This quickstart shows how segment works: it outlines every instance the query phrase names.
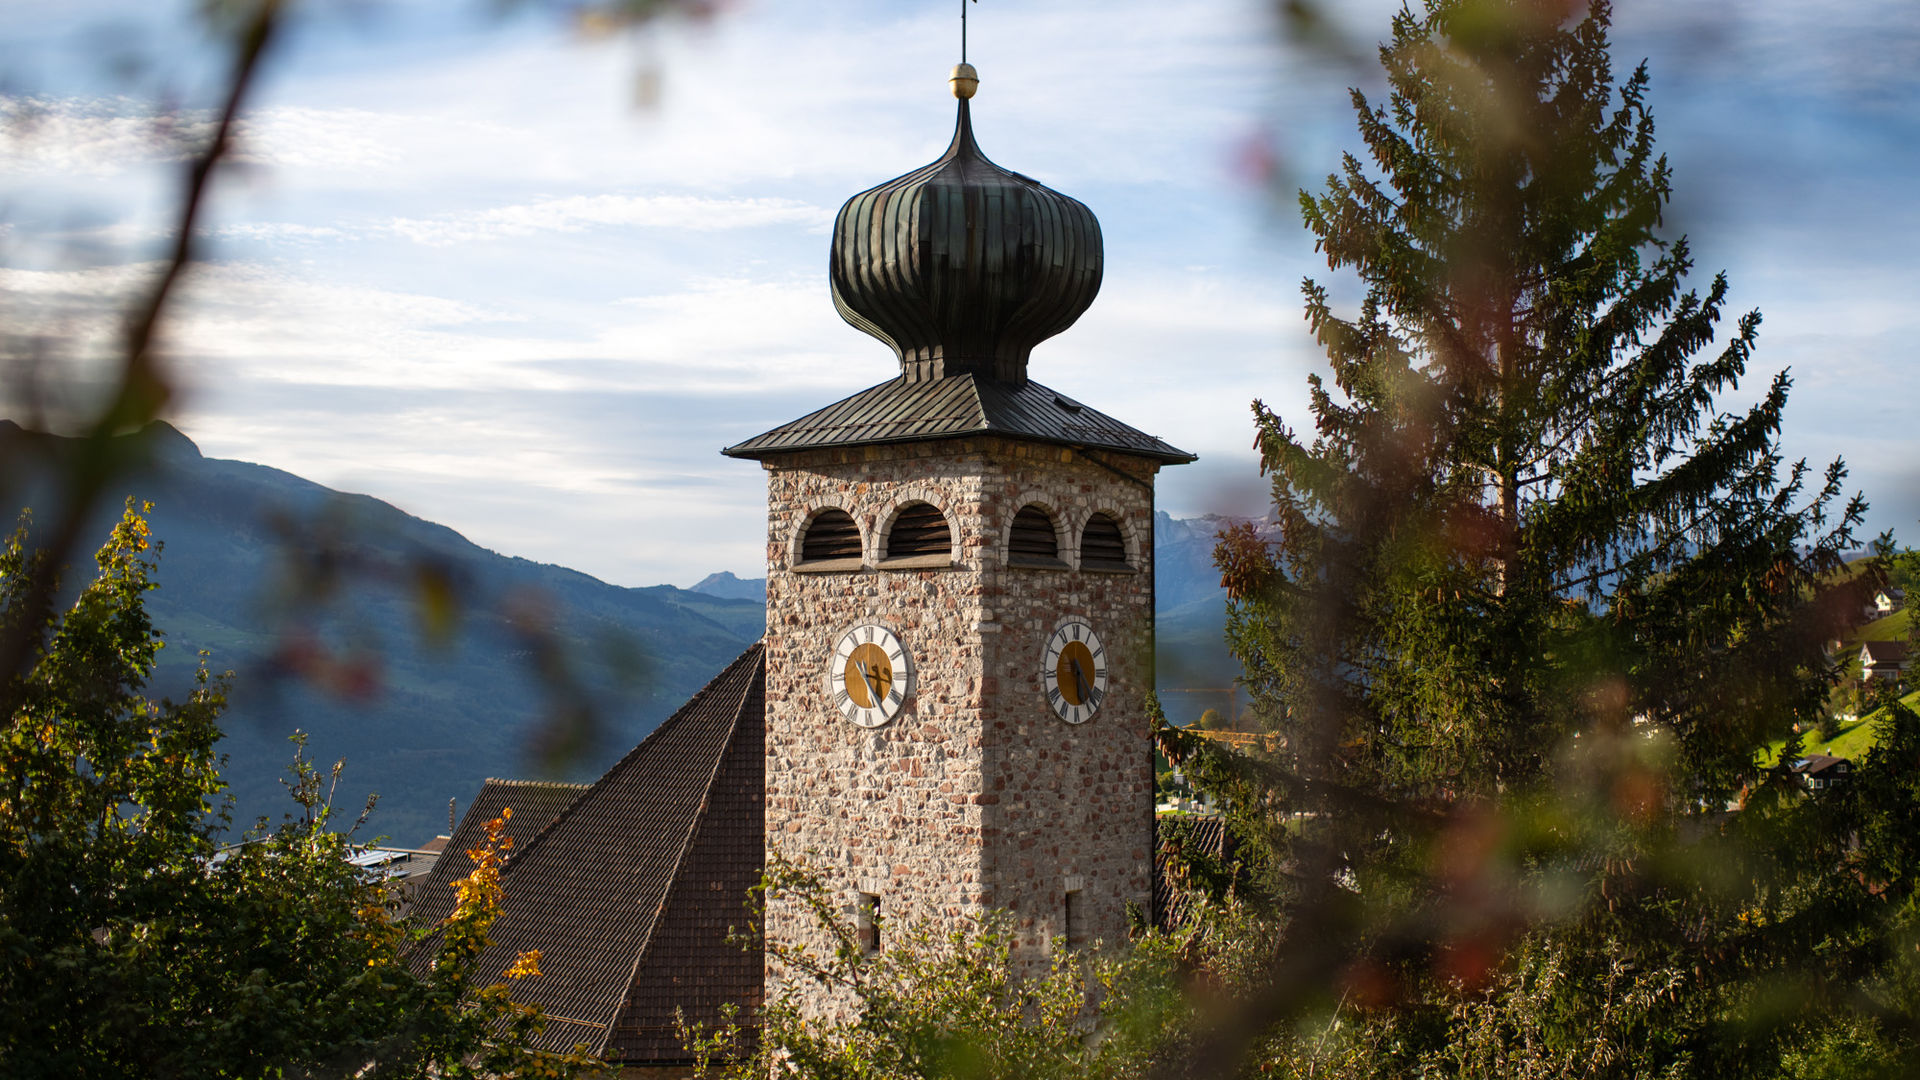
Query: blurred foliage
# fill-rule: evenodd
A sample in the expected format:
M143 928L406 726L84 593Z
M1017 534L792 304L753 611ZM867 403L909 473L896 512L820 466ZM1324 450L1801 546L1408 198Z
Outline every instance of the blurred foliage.
M1398 14L1380 56L1390 90L1384 106L1352 93L1368 161L1352 155L1300 209L1329 265L1366 287L1355 316L1339 313L1325 284L1305 282L1308 319L1333 375L1312 378L1310 438L1257 402L1254 413L1279 523L1277 542L1245 526L1225 532L1216 558L1233 600L1228 629L1256 712L1279 742L1244 752L1166 728L1160 744L1196 784L1226 795L1240 833L1267 846L1278 910L1260 985L1182 1067L1186 1076L1243 1068L1296 1076L1693 1076L1866 1075L1910 1061L1916 1013L1907 860L1915 849L1911 714L1902 708L1852 786L1811 798L1783 768L1825 712L1835 672L1822 647L1854 618L1876 576L1838 573L1866 505L1842 498L1843 467L1783 462L1775 446L1790 380L1783 373L1746 409L1726 409L1757 341L1757 312L1719 331L1729 283L1690 290L1688 242L1659 234L1671 176L1654 146L1644 66L1616 84L1606 38L1611 9L1485 0L1439 0Z
M1270 879L1270 868L1264 864L1270 849L1244 839L1232 821L1212 816L1173 814L1159 816L1156 825L1156 838L1168 878L1185 894L1177 903L1190 913L1195 903L1202 900L1217 904L1242 903L1264 910L1271 906L1272 896L1262 888Z
M1352 272L1367 294L1351 318L1319 283L1306 283L1308 318L1333 374L1314 380L1310 440L1264 406L1254 416L1281 526L1277 546L1248 528L1224 536L1219 556L1253 713L1278 739L1238 748L1160 724L1160 745L1194 785L1224 798L1243 858L1193 875L1195 916L1179 932L1053 955L1046 972L1025 978L1001 924L891 928L874 955L806 870L775 863L766 889L800 898L837 944L831 956L768 952L841 996L848 1020L811 1019L787 987L737 1030L691 1033L709 1072L819 1076L1869 1076L1914 1072L1920 988L1920 717L1895 700L1852 784L1811 798L1781 766L1822 713L1834 674L1820 653L1876 579L1835 573L1864 504L1841 498L1843 471L1783 462L1776 443L1789 380L1778 376L1749 409L1724 411L1757 342L1757 312L1721 331L1728 282L1688 290L1689 247L1659 234L1671 177L1654 147L1644 68L1616 83L1607 50L1608 6L1513 0L1435 0L1394 16L1385 106L1353 95L1370 162L1352 156L1300 208L1332 270ZM417 944L388 915L390 898L353 872L315 770L298 761L293 790L305 814L216 860L220 680L205 677L180 705L139 696L159 642L138 603L150 571L143 523L129 513L73 609L56 616L54 578L112 477L126 470L112 438L160 415L177 382L156 342L232 129L286 13L280 2L205 4L234 49L225 101L190 158L169 259L128 308L118 370L64 479L62 511L38 557L15 541L0 558L0 998L0 1064L20 1075L302 1074L511 1075L577 1067L523 1050L541 1022L476 965L498 905L499 835L480 850L455 917ZM617 1L566 6L590 32L711 5ZM1316 4L1288 0L1282 14L1302 42L1344 50ZM419 577L424 621L444 633L461 604L427 566ZM1910 581L1902 554L1883 551L1881 572Z
M1012 927L1001 915L940 925L889 923L881 931L882 949L873 952L819 872L772 855L755 905L763 914L768 900L798 906L833 945L828 955L771 938L765 942L770 962L790 974L768 1002L753 1033L739 1023L721 1031L687 1030L682 1035L701 1057L697 1076L748 1080L780 1075L818 1080L926 1077L959 1080L1028 1076L1095 1078L1143 1076L1178 1048L1178 1036L1192 1021L1195 1002L1182 993L1180 951L1187 939L1154 937L1131 948L1121 941L1071 949L1057 939L1040 971L1016 955ZM838 1017L819 1015L809 1009L825 999L841 1011Z
M1895 544L1888 534L1884 550L1876 544L1876 554L1886 562L1888 585L1911 594L1920 586L1920 550Z
M141 695L163 641L142 606L158 557L142 515L131 505L96 558L97 572L66 612L31 607L49 564L24 546L24 525L0 551L0 623L29 639L31 662L8 686L9 711L0 718L0 1000L0 1072L10 1076L355 1076L574 1075L585 1062L526 1049L544 1025L538 1011L514 1003L500 979L476 969L500 905L498 841L477 850L460 909L440 926L417 931L395 917L401 898L349 862L357 848L332 820L340 766L323 775L297 752L288 786L299 811L271 830L263 820L238 846L216 847L228 824L215 742L227 684L204 670L186 701L153 700Z

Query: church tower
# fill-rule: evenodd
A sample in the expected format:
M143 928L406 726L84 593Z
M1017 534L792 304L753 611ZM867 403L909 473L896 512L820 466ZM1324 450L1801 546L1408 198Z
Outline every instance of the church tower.
M873 948L905 924L1001 910L1012 914L1022 955L1037 959L1061 939L1070 947L1125 937L1130 912L1149 909L1154 825L1151 741L1144 700L1151 686L1154 474L1194 457L1028 378L1029 351L1071 325L1092 303L1103 275L1100 225L1083 204L989 161L976 145L969 108L978 77L967 63L953 72L959 117L950 147L933 163L852 197L838 213L829 272L835 306L850 324L890 345L900 365L896 377L724 451L761 462L768 476L768 577L765 649L765 839L767 853L817 866ZM777 905L768 912L767 934L792 942L816 936L802 911ZM783 973L768 970L767 997L776 994Z

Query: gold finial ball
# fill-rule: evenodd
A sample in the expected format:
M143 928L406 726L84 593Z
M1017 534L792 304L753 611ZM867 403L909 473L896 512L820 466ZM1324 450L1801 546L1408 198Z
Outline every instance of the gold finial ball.
M976 69L971 64L962 62L953 68L949 81L955 97L961 99L970 99L975 95L979 81Z

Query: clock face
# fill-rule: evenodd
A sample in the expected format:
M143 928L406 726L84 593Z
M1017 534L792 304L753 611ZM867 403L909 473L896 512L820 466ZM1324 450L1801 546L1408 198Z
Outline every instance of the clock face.
M873 728L886 724L897 714L912 690L912 666L905 647L891 631L882 626L868 624L854 627L841 638L828 662L828 678L830 693L839 709L848 720L859 726Z
M1043 656L1040 676L1050 704L1057 715L1070 723L1078 724L1090 719L1099 709L1106 693L1108 682L1108 659L1103 643L1087 621L1077 616L1063 622L1049 638Z

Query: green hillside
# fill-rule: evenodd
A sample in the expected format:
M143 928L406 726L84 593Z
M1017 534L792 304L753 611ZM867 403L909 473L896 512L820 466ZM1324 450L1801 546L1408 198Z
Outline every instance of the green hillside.
M1882 713L1874 712L1842 726L1831 740L1819 741L1817 734L1811 734L1801 749L1808 754L1818 753L1847 758L1859 762L1878 741L1877 726ZM1920 690L1902 697L1902 702L1911 708L1920 709ZM1770 750L1770 759L1777 756L1785 743L1774 743Z
M1904 608L1887 616L1861 626L1849 633L1843 640L1847 647L1858 649L1862 643L1870 641L1906 641L1911 633L1911 608Z

